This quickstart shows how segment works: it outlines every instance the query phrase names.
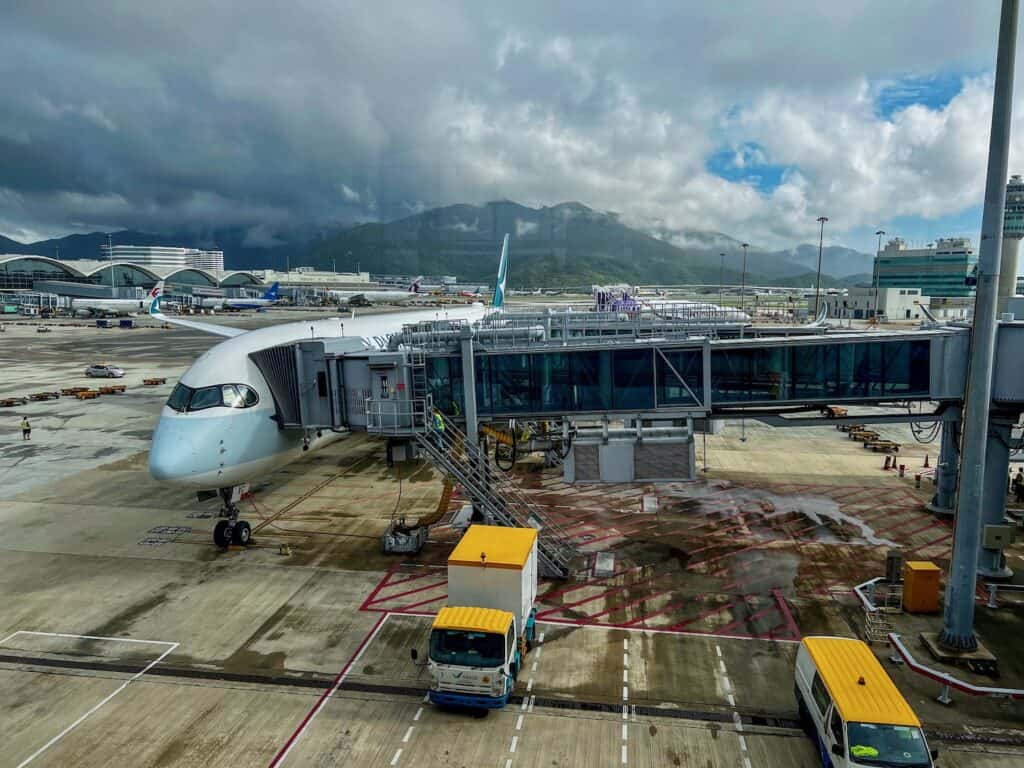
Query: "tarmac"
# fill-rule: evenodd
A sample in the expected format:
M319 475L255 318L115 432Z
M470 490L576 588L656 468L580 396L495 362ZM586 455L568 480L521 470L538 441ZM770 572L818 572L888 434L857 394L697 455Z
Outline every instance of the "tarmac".
M82 375L87 364L106 361L126 368L126 393L82 402L68 398L0 409L0 723L0 766L437 766L818 766L816 747L798 726L792 669L799 638L810 634L863 635L863 614L850 589L882 572L887 550L948 564L950 524L924 511L931 481L913 482L937 444L916 446L907 428L883 425L883 435L901 443L906 477L882 469L883 456L866 451L830 426L774 428L753 422L727 424L698 454L702 477L697 483L567 486L556 471L525 463L519 470L522 488L572 530L582 551L614 553L617 573L601 580L588 571L540 586L540 643L527 659L509 707L482 718L425 704L426 671L410 659L409 648L425 649L432 615L446 600L445 559L458 536L447 524L463 500L457 489L422 555L405 559L380 553L379 537L394 512L415 519L441 504L443 479L432 467L410 463L386 467L383 444L356 433L264 479L242 510L255 529L252 547L219 551L211 544L217 506L150 479L145 454L161 403L191 360L218 340L179 328L97 329L79 321L39 335L34 324L8 324L0 338L0 398L93 383ZM955 696L950 708L937 703L938 685L886 660L892 651L879 644L875 651L921 718L943 766L1024 766L1024 711L1020 702ZM987 684L1022 686L1020 639L1024 609L1009 597L994 611L978 603L978 629L1000 657L1002 679L969 678ZM306 317L302 312L269 312L216 320L245 327ZM939 617L901 615L894 619L906 639L935 626ZM32 441L23 443L18 425L24 415L33 423ZM1020 545L1008 551L1010 562L1024 571ZM644 495L657 497L656 512L642 512ZM166 384L147 388L141 379L166 376Z

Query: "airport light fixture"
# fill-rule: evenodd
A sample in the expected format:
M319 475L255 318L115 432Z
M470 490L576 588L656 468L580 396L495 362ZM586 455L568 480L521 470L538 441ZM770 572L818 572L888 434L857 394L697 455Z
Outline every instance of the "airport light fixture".
M822 263L823 243L823 234L824 224L828 221L828 217L824 216L820 216L817 220L820 225L819 248L819 254L817 272L814 315L813 320L817 319L820 307L820 283Z
M878 237L878 244L874 266L874 275L875 279L874 292L874 299L872 319L877 323L877 319L879 314L878 309L879 287L880 275L879 255L881 251L881 245L882 237L887 233L881 229L875 233Z

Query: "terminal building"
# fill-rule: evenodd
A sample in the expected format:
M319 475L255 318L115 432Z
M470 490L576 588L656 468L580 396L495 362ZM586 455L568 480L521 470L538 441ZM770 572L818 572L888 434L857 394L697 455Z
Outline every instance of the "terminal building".
M222 250L205 250L193 248L157 246L115 245L111 247L103 247L102 250L108 260L155 267L180 268L192 267L211 272L224 272L224 256Z
M978 261L977 253L968 238L943 238L925 248L909 249L902 238L897 237L888 241L885 247L876 257L874 280L880 288L913 288L928 296L956 297L973 295L975 289L966 283Z
M252 271L212 271L193 266L143 264L117 260L59 260L44 256L15 254L7 255L0 254L0 291L31 291L89 298L109 297L136 298L138 291L148 291L160 281L165 281L169 290L190 295L194 289L229 289L241 291L247 288L260 288L264 282Z

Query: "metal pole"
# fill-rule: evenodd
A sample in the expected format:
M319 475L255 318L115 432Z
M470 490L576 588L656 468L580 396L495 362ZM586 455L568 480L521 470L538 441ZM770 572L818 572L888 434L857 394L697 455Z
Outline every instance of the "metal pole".
M720 253L721 260L720 271L720 305L724 304L724 266L725 252Z
M741 283L741 312L745 311L745 282L747 262L747 250L750 244L746 243L742 243L741 248L742 246L744 254L743 259L743 265Z
M828 221L827 216L821 216L816 220L820 223L819 253L815 297L815 304L814 315L811 321L816 321L820 310L820 283L822 263L823 245L823 233L824 223Z
M944 625L937 639L944 648L972 652L978 645L974 632L974 605L981 532L980 504L982 495L996 332L996 304L1000 265L1006 186L1019 0L1003 0L999 36L988 164L979 256L975 308L964 412L959 493L957 497L953 553L945 596Z
M880 229L875 233L878 237L878 247L876 253L876 257L874 261L875 282L874 289L874 300L873 313L872 317L875 321L876 326L878 323L878 300L880 277L880 272L879 255L881 251L881 246L882 236L886 234L885 231Z
M984 485L981 496L981 522L982 530L991 525L1003 525L1006 521L1007 473L1010 466L1010 449L1012 438L1012 429L1017 420L1017 412L997 409L990 413L985 459ZM1009 568L1001 549L989 549L982 545L979 555L979 575L988 578L1010 579L1013 575L1013 570Z

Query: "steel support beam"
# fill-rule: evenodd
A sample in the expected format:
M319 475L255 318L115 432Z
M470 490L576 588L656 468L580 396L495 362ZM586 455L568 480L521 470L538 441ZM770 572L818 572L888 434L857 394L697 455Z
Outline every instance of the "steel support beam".
M940 451L936 468L936 492L927 508L935 514L947 516L953 515L955 508L959 469L959 444L958 435L961 425L960 421L944 421L942 425Z
M996 313L1006 190L1019 0L1003 0L999 34L989 153L979 255L975 308L964 412L960 483L957 498L953 553L945 595L944 625L938 637L940 646L953 651L973 651L979 646L974 631L975 593L981 534L981 500L985 469L985 457L992 386L996 329Z
M1016 421L1016 413L993 412L990 420L986 450L984 484L982 496L982 530L989 525L1000 525L1005 523L1011 431ZM978 574L984 577L1000 579L1013 577L1013 571L1005 564L1002 550L985 548L982 544L979 553Z

